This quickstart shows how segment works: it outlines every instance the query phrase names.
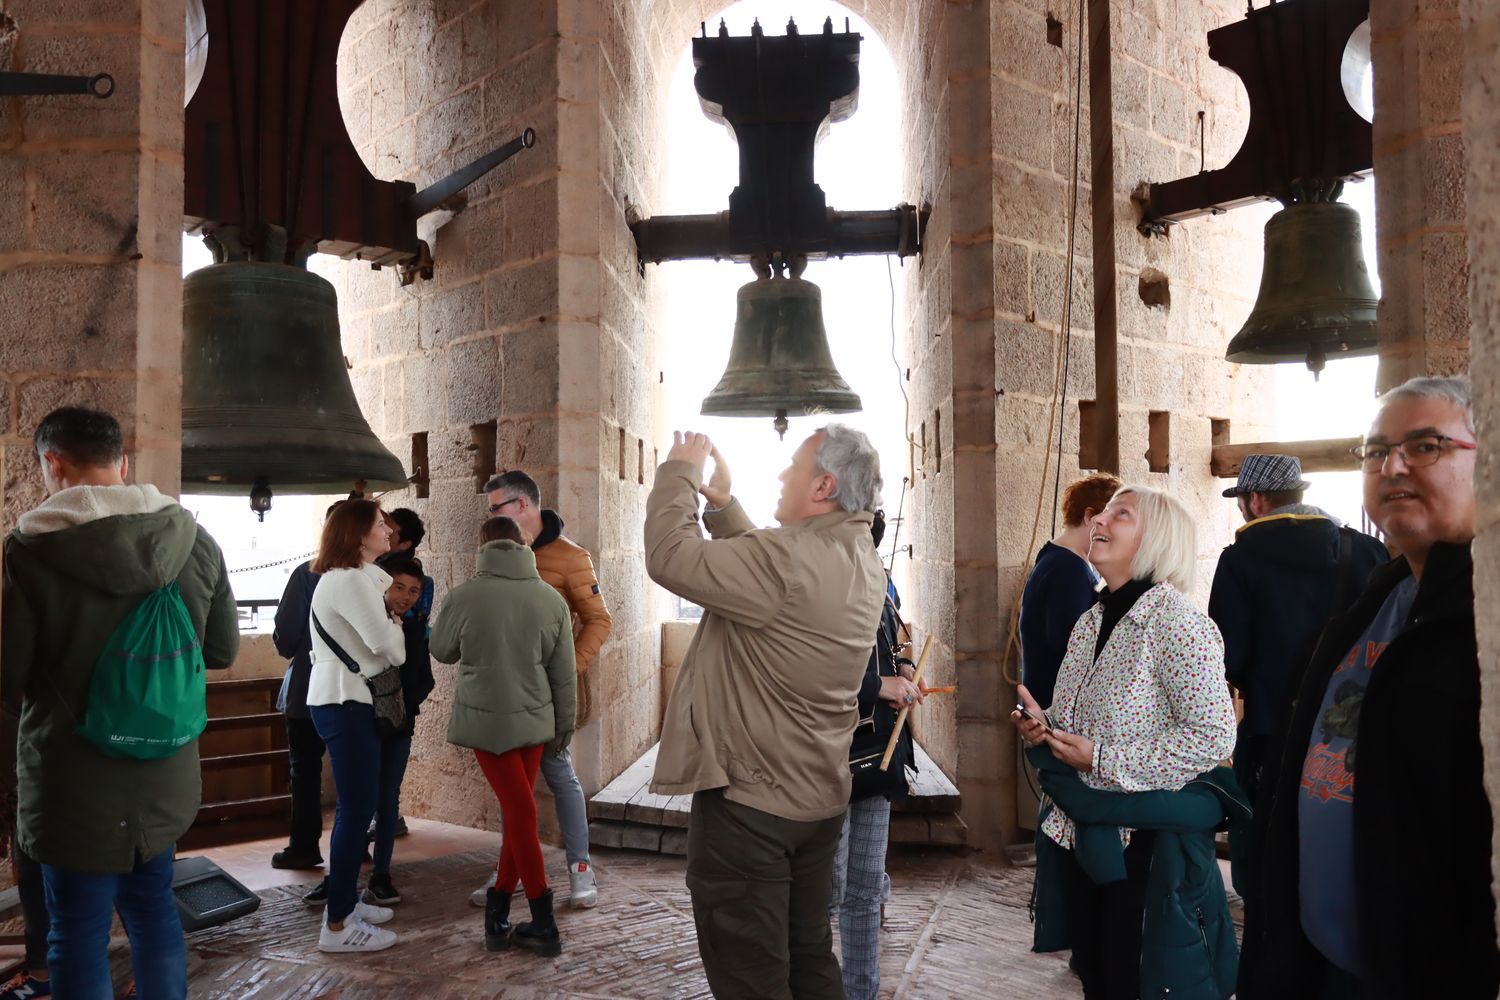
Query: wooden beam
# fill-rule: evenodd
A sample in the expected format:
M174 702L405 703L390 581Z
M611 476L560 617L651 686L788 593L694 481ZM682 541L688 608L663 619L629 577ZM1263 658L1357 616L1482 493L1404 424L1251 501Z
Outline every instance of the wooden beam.
M1361 465L1349 450L1361 443L1361 437L1312 440L1286 442L1264 442L1233 444L1217 444L1211 447L1210 467L1213 475L1222 478L1237 478L1243 459L1252 454L1276 454L1289 455L1299 459L1304 472L1357 471Z
M1115 185L1112 98L1111 22L1111 0L1089 0L1087 14L1090 117L1092 250L1094 284L1097 469L1104 472L1119 473L1119 433L1117 321L1117 287L1115 241Z

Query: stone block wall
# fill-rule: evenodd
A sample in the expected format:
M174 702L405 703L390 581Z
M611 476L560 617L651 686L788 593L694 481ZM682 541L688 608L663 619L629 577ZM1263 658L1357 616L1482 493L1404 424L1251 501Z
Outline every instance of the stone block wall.
M922 624L940 639L933 683L958 683L959 697L924 711L923 732L928 752L958 779L973 843L993 847L1016 836L1015 736L1005 716L1014 701L1015 659L1008 620L1029 559L1051 533L1056 454L1048 439L1049 420L1061 421L1063 483L1084 474L1079 455L1079 403L1095 396L1093 353L1094 320L1087 61L1084 66L1068 379L1060 414L1052 404L1066 281L1078 10L1071 4L1052 12L1015 0L944 4L922 28L938 41L922 48L918 120L936 121L935 136L907 133L924 200L933 208L923 260L908 289L913 405L916 601ZM1224 345L1250 309L1259 277L1261 212L1249 212L1176 226L1168 238L1140 236L1132 194L1142 182L1174 179L1199 169L1197 110L1204 109L1208 164L1227 162L1243 134L1248 107L1236 79L1207 59L1205 31L1242 15L1231 3L1115 3L1113 9L1113 89L1121 476L1170 490L1200 514L1202 585L1197 597L1204 602L1217 552L1231 532L1231 515L1207 469L1211 419L1229 419L1237 439L1253 439L1271 413L1256 395L1270 392L1270 372L1223 362ZM1169 472L1147 471L1148 426L1153 412L1168 414ZM1154 303L1163 287L1171 292L1169 304Z
M1420 374L1454 374L1467 369L1469 340L1468 253L1465 232L1465 167L1461 83L1466 43L1456 0L1372 0L1370 21L1376 115L1373 122L1379 270L1383 286L1378 322L1381 346L1379 385L1383 390Z
M623 163L603 136L601 94L617 93L602 55L603 13L598 3L403 0L360 7L341 42L339 69L341 97L352 136L376 176L429 184L532 126L539 142L469 188L455 216L431 215L418 226L437 260L433 279L401 287L394 272L315 257L314 265L338 286L344 340L358 397L377 434L411 467L425 446L428 482L386 500L417 509L429 526L421 554L442 596L473 573L478 528L486 514L480 483L496 470L525 469L541 484L544 505L560 511L569 536L592 551L615 628L587 677L593 719L572 742L575 763L587 791L594 791L648 747L658 728L657 635L646 592L637 528L652 467L650 393L624 376L651 366L638 276L621 251L629 235L611 181L643 168ZM414 814L473 825L497 826L498 808L469 756L444 741L454 668L438 666L438 688L419 724L408 781L407 806Z
M7 526L43 497L31 439L37 421L57 405L82 404L109 410L123 423L134 478L175 494L180 482L182 132L184 15L182 0L155 3L103 2L80 6L33 0L0 1L0 70L76 75L108 72L116 82L112 97L33 96L0 101L0 442L3 446L0 504Z

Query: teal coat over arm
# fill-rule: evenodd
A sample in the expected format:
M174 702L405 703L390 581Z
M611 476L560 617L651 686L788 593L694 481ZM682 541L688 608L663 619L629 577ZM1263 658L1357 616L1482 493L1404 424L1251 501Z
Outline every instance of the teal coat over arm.
M1121 827L1156 831L1148 882L1143 926L1140 994L1143 1000L1223 1000L1234 993L1238 966L1238 951L1214 844L1216 830L1249 825L1250 807L1227 767L1216 767L1193 780L1180 791L1117 793L1088 788L1074 769L1056 760L1045 746L1026 751L1040 775L1046 799L1041 809L1060 808L1077 824L1075 851L1077 862L1097 884L1125 878ZM1068 851L1038 831L1036 875L1033 897L1034 952L1067 950L1071 944L1063 883Z
M575 726L576 677L571 614L563 598L538 575L533 551L517 543L501 540L487 544L478 552L476 577L454 588L443 602L431 634L430 653L441 663L458 663L448 734L449 743L494 754L569 738Z

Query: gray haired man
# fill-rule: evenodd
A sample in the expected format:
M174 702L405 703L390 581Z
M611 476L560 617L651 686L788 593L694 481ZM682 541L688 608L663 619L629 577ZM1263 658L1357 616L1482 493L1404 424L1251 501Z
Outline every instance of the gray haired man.
M885 577L870 534L880 483L878 455L863 433L833 423L804 440L783 474L775 528L756 530L731 494L728 468L704 434L677 434L647 502L645 541L647 572L658 584L706 609L668 704L652 787L657 794L692 794L687 875L705 973L715 996L740 998L843 997L840 969L834 957L828 914L832 869L850 793L848 746L857 718L857 698L883 604ZM699 522L698 493L709 501L702 519L712 538L704 538ZM711 455L717 460L713 476L703 483L704 466Z

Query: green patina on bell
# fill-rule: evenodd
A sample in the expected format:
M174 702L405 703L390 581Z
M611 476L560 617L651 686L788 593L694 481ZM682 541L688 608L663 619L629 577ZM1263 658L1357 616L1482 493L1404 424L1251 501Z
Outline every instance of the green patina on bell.
M1248 319L1229 344L1226 360L1243 363L1305 362L1316 374L1328 358L1370 355L1377 352L1376 325L1377 300L1362 252L1360 219L1354 207L1337 202L1305 202L1289 205L1271 218L1265 228L1264 265L1256 303Z
M239 260L214 264L191 273L184 281L182 432L182 485L185 493L249 495L254 487L282 494L328 494L346 492L359 479L373 491L402 488L408 481L400 461L374 436L357 403L342 350L335 289L324 279L294 265Z
M745 417L775 417L777 430L784 434L787 416L861 411L861 400L834 366L822 318L821 292L817 285L797 277L762 277L738 288L737 312L727 370L711 393L702 402L703 415Z

